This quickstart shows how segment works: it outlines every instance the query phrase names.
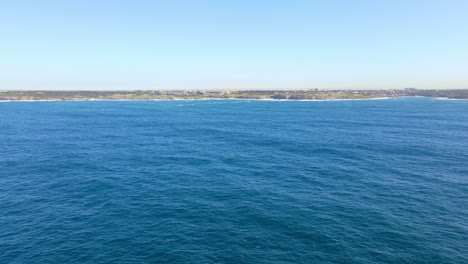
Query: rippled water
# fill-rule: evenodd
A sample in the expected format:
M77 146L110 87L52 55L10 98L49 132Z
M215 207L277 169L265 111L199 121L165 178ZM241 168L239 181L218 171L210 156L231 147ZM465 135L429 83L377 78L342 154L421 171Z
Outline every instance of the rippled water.
M307 102L275 102L228 100L206 101L14 102L0 102L0 263L468 263L468 101L446 101L421 98L402 98L385 100Z

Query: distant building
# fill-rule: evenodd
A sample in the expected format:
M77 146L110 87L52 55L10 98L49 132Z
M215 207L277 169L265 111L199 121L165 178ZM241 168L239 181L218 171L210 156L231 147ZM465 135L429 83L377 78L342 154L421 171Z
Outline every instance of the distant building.
M404 91L407 92L414 92L418 89L414 88L405 88Z

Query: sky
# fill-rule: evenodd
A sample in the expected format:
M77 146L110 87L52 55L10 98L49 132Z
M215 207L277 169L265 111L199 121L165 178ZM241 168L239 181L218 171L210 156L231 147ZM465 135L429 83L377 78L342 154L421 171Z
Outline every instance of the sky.
M397 89L409 87L424 89L451 89L468 88L468 0L392 0L386 1L364 0L237 0L233 1L207 0L135 0L129 1L110 0L48 1L0 0L0 90L93 90L186 89Z

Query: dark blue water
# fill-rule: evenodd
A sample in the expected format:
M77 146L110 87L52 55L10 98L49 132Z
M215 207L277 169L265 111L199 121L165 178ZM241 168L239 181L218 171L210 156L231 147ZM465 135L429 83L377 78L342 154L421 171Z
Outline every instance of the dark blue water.
M0 263L468 263L468 101L437 100L422 98L402 98L386 100L310 102L219 101L11 102L0 103Z

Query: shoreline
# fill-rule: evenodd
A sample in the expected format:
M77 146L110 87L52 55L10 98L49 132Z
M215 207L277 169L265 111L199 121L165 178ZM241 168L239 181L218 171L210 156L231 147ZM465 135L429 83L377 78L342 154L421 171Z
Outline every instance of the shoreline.
M291 99L253 98L194 98L160 99L42 99L28 99L24 100L20 99L6 100L0 100L0 103L17 102L94 102L126 102L139 101L137 102L146 101L154 101L158 102L173 101L224 101L222 100L231 101L252 101L275 102L312 102L343 101L362 101L381 100L385 100L405 98L428 98L434 100L442 100L464 101L468 100L463 98L436 97L426 96L397 96L393 97L386 97L364 98L359 98L351 99L353 98L333 99Z
M263 99L253 98L206 98L190 99L186 98L182 99L64 99L26 100L0 100L0 103L8 103L21 102L25 103L30 102L134 102L150 102L152 101L157 102L194 101L249 101L272 102L326 102L349 101L363 101L386 100L406 98L430 98L434 100L468 100L468 99L457 99L442 97L418 96L396 96L394 97L386 97L364 98L359 98L353 99L349 98L339 99L271 99L267 98Z
M113 101L218 101L227 100L250 101L254 101L277 102L312 102L335 101L351 101L374 100L381 100L394 99L407 97L409 96L402 96L400 97L378 97L374 98L338 99L271 99L267 98L263 99L253 98L202 98L194 99L196 98L188 99L190 98L176 99L48 99L40 100L42 99L22 100L0 100L0 102L90 102L94 101L98 102Z

